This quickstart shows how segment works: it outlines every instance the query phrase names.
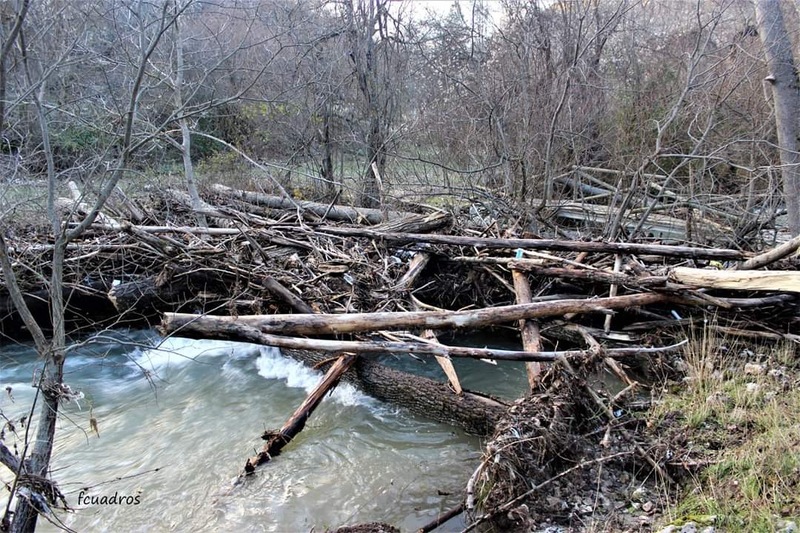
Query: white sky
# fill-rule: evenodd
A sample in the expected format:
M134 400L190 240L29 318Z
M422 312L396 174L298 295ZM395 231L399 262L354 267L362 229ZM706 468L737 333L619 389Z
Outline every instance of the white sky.
M389 0L403 6L406 10L410 7L412 17L416 19L427 16L428 12L432 12L437 15L442 16L449 12L454 3L458 3L465 18L469 21L472 11L474 0ZM501 9L501 4L500 0L477 0L481 3L488 7L491 16L494 20L498 20Z

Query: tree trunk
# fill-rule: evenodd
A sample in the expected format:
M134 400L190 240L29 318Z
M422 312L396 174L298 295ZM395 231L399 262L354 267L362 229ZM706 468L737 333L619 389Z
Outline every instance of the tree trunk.
M182 324L193 323L195 327L213 329L217 324L236 323L256 328L262 332L284 335L334 335L396 329L421 328L426 329L472 329L522 320L576 313L602 312L613 309L656 304L674 300L668 294L644 293L607 298L564 300L494 307L469 311L352 313L348 314L299 314L245 315L236 317L202 316L188 314L166 313L163 326L167 330L179 328Z
M201 199L197 188L193 163L191 157L191 134L187 118L182 118L178 121L181 134L180 148L184 169L186 183L195 217L200 227L207 228L208 224L206 217L202 212L205 203ZM177 19L180 10L184 8L179 2L175 4L176 18L174 25L176 71L174 85L175 97L175 108L180 111L184 106L182 90L184 83L184 60L183 47L182 24Z
M775 119L779 146L785 201L788 217L788 225L792 235L800 235L800 156L798 143L800 107L800 83L794 62L791 42L784 21L779 0L757 0L756 5L757 22L770 74L765 80L772 85Z

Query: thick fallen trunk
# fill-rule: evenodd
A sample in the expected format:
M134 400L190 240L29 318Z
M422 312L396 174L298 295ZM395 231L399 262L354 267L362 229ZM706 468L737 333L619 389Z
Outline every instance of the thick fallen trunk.
M606 298L570 300L501 306L470 311L353 313L349 314L304 314L244 315L236 317L204 316L176 313L165 313L163 327L169 331L179 330L183 325L193 322L197 328L207 327L211 329L222 323L235 322L257 328L265 333L292 335L326 335L413 328L434 329L477 328L523 320L574 313L591 313L636 306L642 306L671 301L672 297L663 294L645 293Z
M243 476L252 474L257 467L269 461L280 453L283 448L304 428L306 422L327 393L337 384L344 373L351 368L357 359L357 354L347 353L341 356L331 367L320 382L292 415L284 424L279 431L267 437L267 441L259 452L254 456L248 459L244 467Z
M490 435L496 424L510 406L494 398L465 390L458 396L449 388L448 384L394 369L366 357L361 357L350 371L345 374L344 379L370 395L382 401L405 408L417 415L459 427L469 433L482 436ZM286 350L287 355L306 364L315 364L325 359L327 355L314 352Z
M746 270L713 270L677 267L670 272L670 279L688 285L697 287L742 290L762 290L788 292L800 292L800 271L768 271Z

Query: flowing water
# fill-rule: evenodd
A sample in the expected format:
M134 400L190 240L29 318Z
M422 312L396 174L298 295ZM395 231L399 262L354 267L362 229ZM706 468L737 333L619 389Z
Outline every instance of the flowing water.
M60 514L68 527L80 531L318 531L363 521L384 521L411 531L456 504L480 453L480 441L455 428L426 420L365 396L342 382L312 416L303 432L275 460L260 468L255 478L233 489L232 483L245 461L263 442L257 437L266 429L280 427L322 376L281 355L277 349L240 343L173 338L163 341L150 331L109 333L69 352L65 381L84 397L63 406L54 454L54 474L75 513ZM11 390L0 399L0 410L13 421L27 414L35 390L30 386L36 372L36 360L30 346L0 346L0 386ZM520 365L491 366L479 361L458 362L465 387L516 397L525 385ZM436 365L393 357L392 364L441 378ZM90 413L98 421L99 438L90 431ZM6 429L6 445L14 443L14 435ZM460 523L453 521L444 530L458 529ZM17 435L23 436L25 429L17 423ZM6 470L0 477L7 482L11 476Z

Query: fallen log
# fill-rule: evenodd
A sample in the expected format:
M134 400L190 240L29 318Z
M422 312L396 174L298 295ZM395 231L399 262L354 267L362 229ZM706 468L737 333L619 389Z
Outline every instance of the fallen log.
M534 320L523 319L518 321L524 350L534 352L538 352L541 347L541 340L539 324ZM531 289L527 276L518 270L512 270L512 275L516 297L517 304L526 304L531 303L532 297ZM538 362L530 362L526 364L526 370L529 386L531 391L535 390L540 375L542 371L542 365Z
M800 236L796 236L790 240L774 248L756 256L735 267L741 270L754 270L766 266L792 254L797 251L800 246Z
M471 434L483 436L491 434L496 424L508 409L509 405L493 397L466 390L459 395L454 394L447 384L423 377L393 369L367 357L360 357L352 369L344 374L344 379L363 391L379 400L404 408L417 415L461 428ZM285 350L285 354L306 364L318 362L328 356L316 352Z
M380 341L347 341L284 336L264 333L253 327L234 321L191 321L184 323L168 320L166 315L179 315L174 313L166 313L160 329L164 335L174 334L197 339L209 338L227 340L237 340L288 349L309 350L324 352L339 352L346 351L361 354L401 354L430 355L448 358L465 358L513 361L551 362L560 357L575 358L594 356L598 352L587 350L546 351L533 352L444 345L440 343L424 342ZM639 347L603 349L602 353L610 357L625 357L670 351L682 346L682 342L671 346L649 348ZM192 315L199 319L204 318L198 315Z
M271 276L267 276L262 280L262 285L275 296L281 299L296 311L300 313L313 314L314 310L300 298L290 291Z
M584 252L606 253L638 254L697 259L746 260L754 254L731 249L632 243L589 241L570 241L554 239L487 238L449 235L411 233L381 232L363 228L352 228L321 226L308 231L313 231L333 235L371 238L399 244L421 243L471 247ZM299 231L297 226L274 226L281 229Z
M583 270L560 267L547 267L525 262L511 260L508 264L509 268L526 272L539 276L555 277L565 279L577 280L622 285L634 288L649 289L665 286L668 280L667 276L638 276L627 273L601 271L603 270Z
M332 206L328 204L307 201L295 200L294 204L284 197L234 189L220 184L211 185L211 190L225 197L244 201L255 205L267 207L271 209L294 210L299 206L302 210L307 211L321 218L325 219L355 223L379 224L387 220L397 220L412 213L402 213L390 210L385 213L380 209L358 208L343 206Z
M697 269L685 267L676 267L669 274L670 279L686 285L704 288L710 288L744 290L763 290L787 292L800 292L800 271L769 271L747 270L719 270Z
M304 428L306 422L327 393L337 384L344 373L351 368L357 359L357 355L352 353L346 353L337 359L319 383L292 415L276 433L271 435L260 451L254 456L248 459L240 476L252 475L257 467L269 461L280 453L283 448Z
M569 313L591 313L636 306L643 306L678 300L673 296L655 293L643 293L606 298L565 300L501 306L470 311L449 311L433 312L427 311L336 314L301 314L243 315L235 317L205 316L177 313L165 313L162 325L166 331L176 331L190 323L194 323L194 328L213 328L222 323L237 323L258 328L265 333L292 335L328 335L411 328L435 329L478 328L521 320L563 315Z

